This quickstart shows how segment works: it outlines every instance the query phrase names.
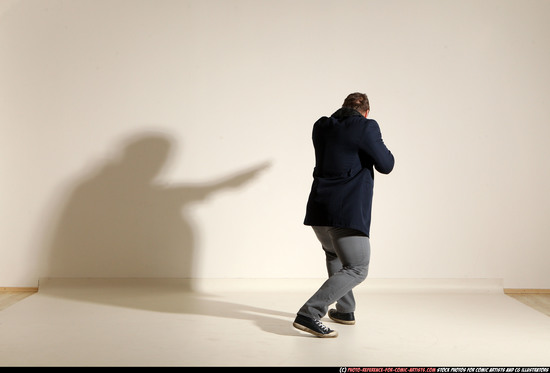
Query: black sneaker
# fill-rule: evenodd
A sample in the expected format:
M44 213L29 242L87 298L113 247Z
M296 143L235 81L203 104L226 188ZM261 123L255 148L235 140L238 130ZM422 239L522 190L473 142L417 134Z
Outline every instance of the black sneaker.
M354 313L353 312L347 313L339 312L335 309L331 309L328 313L329 318L338 323L344 324L347 325L354 325L355 323Z
M319 320L312 318L306 317L298 314L293 324L296 329L310 333L318 337L327 338L333 337L337 337L338 333L335 331L330 329L323 324Z

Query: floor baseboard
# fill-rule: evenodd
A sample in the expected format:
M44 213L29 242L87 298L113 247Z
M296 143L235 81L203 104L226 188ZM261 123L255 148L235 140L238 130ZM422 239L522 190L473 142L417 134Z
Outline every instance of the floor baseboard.
M35 287L0 287L0 292L37 292L39 288Z
M523 289L509 288L505 288L504 291L505 294L550 294L550 289Z

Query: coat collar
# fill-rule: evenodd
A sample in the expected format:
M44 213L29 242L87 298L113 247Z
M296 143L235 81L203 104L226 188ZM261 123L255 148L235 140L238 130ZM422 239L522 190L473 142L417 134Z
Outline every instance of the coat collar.
M332 115L333 118L340 120L346 119L346 118L354 116L363 116L357 110L343 107L339 109L334 113Z

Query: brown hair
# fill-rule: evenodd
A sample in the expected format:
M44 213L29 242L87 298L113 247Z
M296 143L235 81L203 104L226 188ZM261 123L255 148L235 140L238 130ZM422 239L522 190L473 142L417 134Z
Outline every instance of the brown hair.
M349 108L354 109L362 113L363 113L371 109L370 108L369 101L367 95L362 93L352 93L347 96L342 106L344 108Z

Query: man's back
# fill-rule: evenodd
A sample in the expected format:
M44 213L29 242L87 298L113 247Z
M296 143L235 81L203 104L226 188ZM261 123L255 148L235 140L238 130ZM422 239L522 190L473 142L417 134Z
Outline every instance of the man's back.
M330 117L323 117L314 124L313 135L316 162L313 175L314 179L310 195L308 201L305 224L315 226L335 226L355 229L369 235L372 203L372 196L374 181L374 168L383 173L389 173L393 169L394 157L383 143L379 127L376 121L367 119L354 109L341 108Z
M353 115L344 117L323 117L315 123L313 131L313 142L315 150L316 164L315 176L331 178L341 176L349 176L350 171L362 169L360 156L361 150L360 142L364 134L366 127L365 118L359 115Z

